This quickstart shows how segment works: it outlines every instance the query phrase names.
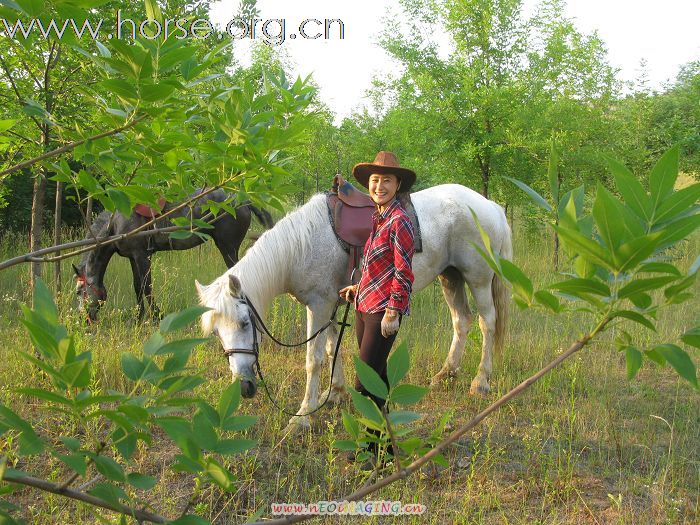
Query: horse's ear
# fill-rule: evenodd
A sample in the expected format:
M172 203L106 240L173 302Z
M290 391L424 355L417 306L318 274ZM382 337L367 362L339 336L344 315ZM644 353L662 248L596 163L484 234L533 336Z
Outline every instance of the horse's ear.
M79 269L73 264L71 264L72 267L77 277L80 277L81 275Z
M198 296L199 294L200 299L203 298L205 286L202 285L199 281L195 279L195 285L197 290Z
M241 289L241 284L239 279L235 275L231 274L229 276L229 290L232 296L236 297L240 295Z

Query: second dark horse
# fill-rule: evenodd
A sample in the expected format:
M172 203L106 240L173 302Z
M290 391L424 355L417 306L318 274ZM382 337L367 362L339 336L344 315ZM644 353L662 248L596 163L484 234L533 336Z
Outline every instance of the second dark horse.
M81 308L86 310L88 322L95 322L101 305L108 298L103 278L110 260L115 253L130 259L133 276L133 283L138 305L139 318L143 317L145 311L144 296L147 300L153 316L158 316L159 312L153 300L151 285L151 255L158 251L181 250L189 249L201 244L205 241L195 234L183 239L174 239L167 233L158 233L153 235L129 237L119 241L101 246L84 254L79 265L73 267L76 274L76 291ZM271 215L266 211L247 203L236 207L236 217L222 210L214 220L208 220L214 228L201 230L213 239L229 269L238 262L238 251L250 225L252 212L268 230L274 225ZM97 238L128 233L150 221L149 217L134 212L128 217L120 213L102 212L95 220L91 229ZM174 226L170 219L177 217L200 219L206 214L200 206L208 201L225 202L230 196L220 189L201 197L187 206L156 222L154 227L163 228ZM161 211L163 215L180 203L167 203Z

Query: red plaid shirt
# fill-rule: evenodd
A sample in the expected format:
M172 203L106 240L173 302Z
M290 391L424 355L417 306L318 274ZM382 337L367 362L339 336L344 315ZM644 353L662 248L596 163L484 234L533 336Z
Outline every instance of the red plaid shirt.
M392 307L403 315L409 315L409 299L414 278L411 267L412 258L414 251L414 234L411 222L398 200L394 199L383 213L374 212L372 232L365 245L360 279L356 295L356 310L367 313L376 313Z

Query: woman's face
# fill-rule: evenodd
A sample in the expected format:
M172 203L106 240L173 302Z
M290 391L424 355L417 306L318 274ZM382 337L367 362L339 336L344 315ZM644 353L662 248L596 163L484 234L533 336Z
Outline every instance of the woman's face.
M370 196L377 206L384 206L392 200L396 194L399 188L399 180L397 176L392 174L376 174L370 174L368 186Z

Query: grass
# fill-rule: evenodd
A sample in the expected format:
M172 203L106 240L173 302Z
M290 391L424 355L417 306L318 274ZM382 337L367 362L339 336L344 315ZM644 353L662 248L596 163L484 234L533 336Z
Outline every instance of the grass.
M700 397L669 369L645 365L633 382L625 378L624 356L617 354L612 343L614 333L608 333L467 435L448 451L448 470L422 472L372 495L371 499L422 503L428 507L425 515L400 518L405 523L593 524L698 523L700 478ZM255 399L244 402L240 413L260 415L260 421L246 435L259 440L259 446L246 454L225 459L237 479L234 495L204 485L193 509L217 523L241 522L257 512L268 517L271 502L309 502L339 498L365 482L363 475L331 446L334 440L347 438L340 422L340 407L325 408L312 418L313 430L277 446L287 421L260 392ZM513 308L506 354L495 362L491 396L486 400L468 396L469 384L479 362L481 336L476 321L472 328L458 381L433 388L416 409L424 415L417 432L427 435L442 412L451 411L455 428L552 359L590 325L581 315L554 316ZM138 353L155 326L134 322L135 307L128 261L116 256L105 277L110 299L97 329L87 330L75 309L69 263L64 263L64 284L58 299L61 314L82 347L92 349L95 366L94 386L103 389L128 387L120 369L120 353L127 351ZM41 385L45 380L12 351L31 347L19 320L19 302L27 302L28 265L3 271L0 287L0 336L5 343L0 364L0 400L34 420L38 431L71 435L76 430L43 410L41 404L12 392L19 385ZM443 363L452 337L450 317L437 282L414 296L411 316L405 319L398 338L408 341L412 362L407 382L426 386ZM208 283L226 269L212 244L186 252L157 254L154 258L154 288L162 312L173 311L196 303L195 278ZM161 482L147 495L155 510L175 517L193 492L193 480L166 468L176 452L166 439L156 439L150 448L141 447L131 467L158 477ZM275 396L292 410L297 409L305 388L304 349L275 348L266 341L261 350L261 363ZM98 519L115 522L115 516L97 516L93 509L25 489L11 497L23 508L22 515L29 523L95 523ZM515 231L515 261L539 284L553 281L549 242L539 235ZM628 326L646 344L674 339L698 322L698 298L664 312L658 322L658 334ZM218 345L212 342L195 350L193 362L209 378L197 393L213 400L231 379ZM278 298L270 312L271 330L284 341L303 338L305 311L288 297ZM57 482L68 477L60 464L49 458L40 458L20 467ZM23 252L24 239L4 236L0 248L2 259ZM686 269L699 251L697 236L677 258L677 265ZM345 334L343 362L349 372L356 346L351 333ZM0 456L11 446L7 435L0 439ZM387 517L361 518L366 523L385 523ZM328 518L329 523L347 522L350 518ZM96 426L87 432L98 437L102 429Z

